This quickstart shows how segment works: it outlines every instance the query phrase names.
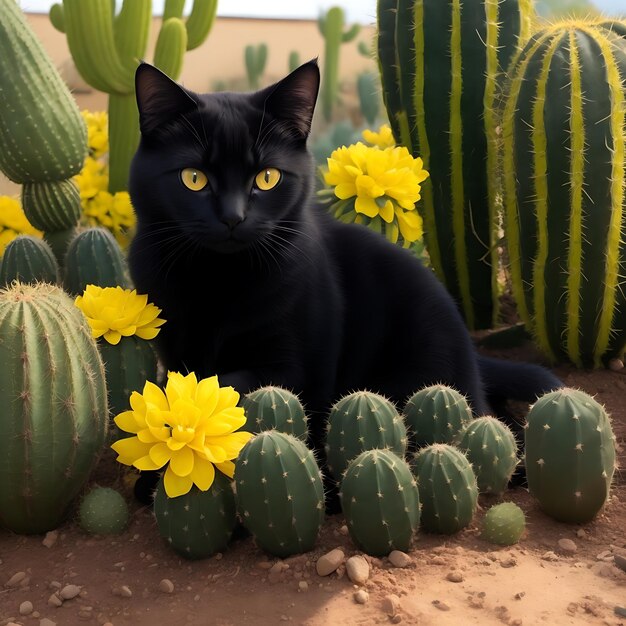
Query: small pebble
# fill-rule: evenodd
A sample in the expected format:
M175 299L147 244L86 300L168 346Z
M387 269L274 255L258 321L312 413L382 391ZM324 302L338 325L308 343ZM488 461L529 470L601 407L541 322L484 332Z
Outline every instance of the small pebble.
M42 618L39 622L39 626L57 626L56 622L48 618Z
M305 581L299 581L298 586L298 590L301 592L307 592L309 587L307 582Z
M559 560L559 557L552 551L548 551L542 555L541 558L542 560L551 561L555 562Z
M172 581L168 579L162 579L159 584L159 590L164 593L170 594L173 593L174 589L174 585Z
M510 556L509 557L504 559L500 561L500 566L504 568L509 568L513 567L517 565L517 561L514 557Z
M395 614L391 619L391 623L396 624L401 623L403 618L401 614Z
M614 561L616 566L622 570L626 572L626 558L623 556L615 553L614 557Z
M564 553L572 554L577 551L577 546L574 541L568 538L562 538L558 540L558 546L560 550Z
M265 570L269 570L273 565L273 563L269 561L258 561L256 565L257 568Z
M329 575L338 569L338 568L343 562L345 558L344 552L340 549L336 548L325 554L320 557L319 558L316 563L316 571L319 576L325 576Z
M579 538L585 538L587 535L586 531L583 529L581 528L576 531L576 536Z
M347 525L342 525L339 530L339 533L342 535L346 536L349 534L349 530Z
M63 605L63 601L59 596L57 592L56 592L52 594L51 594L47 602L49 606L59 607Z
M59 595L62 600L69 600L74 598L79 595L81 589L78 585L70 584L65 586L59 591Z
M128 598L132 597L132 590L127 586L125 585L119 588L119 595L122 597Z
M393 567L400 568L404 568L408 566L413 562L410 556L404 552L398 550L394 550L389 554L388 558Z
M391 618L398 614L400 607L400 599L397 595L393 594L388 594L383 600L383 609Z
M349 558L346 562L346 572L350 580L354 583L360 585L365 584L369 578L370 572L369 564L363 556L357 555Z
M365 604L369 601L369 596L368 592L363 589L360 589L353 594L354 601L358 604Z
M614 358L609 361L609 366L610 370L615 371L619 371L623 369L624 367L624 363L621 359L617 358Z
M432 603L435 607L442 611L449 611L450 609L449 605L445 603L438 600L433 600Z
M446 577L447 580L451 582L458 583L463 582L464 578L463 574L459 571L458 570L454 570L454 571L449 572Z
M55 530L46 533L45 537L42 541L42 545L48 548L50 548L55 544L58 539L59 533Z
M32 602L28 601L25 601L20 604L19 609L19 613L24 616L29 615L33 612L33 606Z
M27 573L20 571L11 576L7 582L5 583L5 587L14 587L18 585L25 579Z

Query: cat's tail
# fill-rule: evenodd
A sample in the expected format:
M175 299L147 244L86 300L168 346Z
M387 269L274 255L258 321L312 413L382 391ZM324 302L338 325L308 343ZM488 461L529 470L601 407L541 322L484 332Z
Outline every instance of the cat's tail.
M498 403L504 399L514 399L534 403L538 397L550 391L564 386L564 383L548 370L542 366L526 363L512 362L486 356L478 355L478 360L481 378L489 403L493 405Z

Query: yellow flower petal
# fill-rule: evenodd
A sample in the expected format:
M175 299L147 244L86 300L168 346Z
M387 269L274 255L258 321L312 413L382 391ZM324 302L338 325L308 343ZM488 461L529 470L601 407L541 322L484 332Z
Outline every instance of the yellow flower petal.
M186 476L192 473L194 465L194 453L189 447L184 447L179 450L171 453L170 467L174 473L180 476Z
M194 463L193 469L190 476L194 484L202 491L206 491L210 488L214 481L215 475L215 468L213 464L199 457L196 457Z
M169 497L176 497L184 495L190 491L193 483L191 476L178 476L168 467L164 476L164 486L166 493Z
M215 466L217 469L230 478L233 478L234 475L235 465L233 461L228 460L221 463L216 463Z
M161 467L168 463L171 457L171 451L166 443L161 442L152 445L149 450L149 456L158 467Z
M117 460L126 465L131 465L138 459L148 454L151 447L151 445L140 442L137 437L130 437L126 438L120 439L112 444L111 447L119 456Z
M136 420L134 412L129 410L121 413L114 417L114 421L117 426L123 431L136 434L141 427L141 424Z

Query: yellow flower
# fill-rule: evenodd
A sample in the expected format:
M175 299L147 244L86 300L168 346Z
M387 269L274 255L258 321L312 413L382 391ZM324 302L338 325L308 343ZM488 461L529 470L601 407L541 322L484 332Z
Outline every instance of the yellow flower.
M124 289L120 286L103 288L93 285L88 285L83 294L75 299L75 304L84 313L91 328L93 338L103 337L107 342L116 346L123 337L135 335L146 340L153 339L158 333L165 320L157 317L161 310L153 304L148 304L147 295L138 295L135 290Z
M136 436L118 440L112 445L120 463L133 466L141 470L158 470L168 465L164 477L164 487L169 498L187 494L194 484L202 491L208 490L213 483L216 468L232 479L234 471L234 460L253 434L243 431L234 432L246 423L244 409L237 406L239 395L232 387L220 387L216 376L197 381L194 372L185 376L176 372L169 372L165 392L151 382L146 382L142 394L136 391L130 397L131 410L119 414L114 420L120 429Z
M362 132L362 136L367 143L371 145L376 146L382 149L395 146L395 140L393 136L392 131L389 125L383 124L377 132L367 129Z
M91 112L84 109L81 113L87 127L89 154L97 159L107 153L109 149L108 136L108 117L107 113L103 111L99 112Z
M334 188L334 195L340 200L333 205L336 217L346 220L366 223L381 230L384 226L386 236L395 243L400 234L405 242L414 242L422 236L422 221L415 209L415 203L420 199L421 183L430 175L423 168L422 160L411 155L406 147L390 147L383 149L359 143L333 151L328 161L328 170L324 175L325 184Z
M19 200L8 196L0 196L0 258L4 253L5 248L17 235L29 235L41 237L42 233L34 228L27 219L23 211Z

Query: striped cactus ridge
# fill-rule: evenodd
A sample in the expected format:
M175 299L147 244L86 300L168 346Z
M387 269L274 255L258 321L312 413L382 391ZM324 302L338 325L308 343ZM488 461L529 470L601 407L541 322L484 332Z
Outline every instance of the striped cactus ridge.
M532 331L540 347L553 361L566 358L581 367L599 367L603 361L622 352L626 343L626 295L623 283L626 272L626 192L626 40L596 22L568 21L551 26L533 35L510 71L510 87L503 120L504 205L512 284L520 315Z
M378 4L378 56L385 104L395 138L416 156L421 156L431 177L422 185L422 204L426 242L432 265L440 279L457 301L470 329L491 327L498 316L497 289L498 168L497 153L498 104L503 73L521 41L528 39L533 12L530 0L379 0Z

